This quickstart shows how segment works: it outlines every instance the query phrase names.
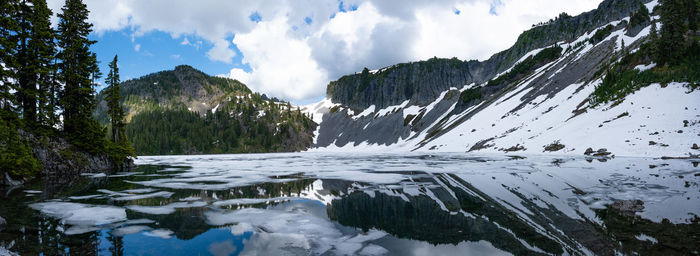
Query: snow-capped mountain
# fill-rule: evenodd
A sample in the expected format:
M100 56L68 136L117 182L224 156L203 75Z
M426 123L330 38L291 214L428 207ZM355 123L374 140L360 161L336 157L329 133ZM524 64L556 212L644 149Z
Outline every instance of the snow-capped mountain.
M548 23L524 32L513 47L483 62L452 59L433 59L421 62L403 64L343 77L329 84L326 100L305 107L305 112L314 113L315 121L320 124L315 134L315 151L338 150L355 150L359 147L369 150L478 152L524 152L528 153L643 156L682 156L697 155L700 132L700 92L687 82L654 83L644 86L620 99L607 102L595 102L593 92L603 83L605 69L640 49L650 38L653 23L662 27L656 11L659 1L606 0L595 10L573 17L564 14ZM645 60L634 68L639 73L657 66L650 60Z

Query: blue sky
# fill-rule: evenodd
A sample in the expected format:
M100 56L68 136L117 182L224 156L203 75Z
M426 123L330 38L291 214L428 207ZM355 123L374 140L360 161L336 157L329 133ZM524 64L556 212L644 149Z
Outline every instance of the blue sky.
M511 46L521 32L542 21L546 21L562 12L574 15L595 8L601 0L419 0L413 1L391 0L212 0L202 1L180 0L84 0L90 11L89 21L95 25L91 38L99 42L91 48L97 53L102 71L106 74L109 61L118 53L122 81L185 64L190 65L211 75L223 75L245 82L252 90L301 104L311 103L324 97L327 84L343 75L359 72L364 68L377 69L398 63L423 60L435 57L469 59L484 59ZM64 0L46 0L55 13L60 10Z
M99 41L91 47L97 55L101 70L104 75L108 72L108 65L116 53L119 59L120 74L122 81L133 79L155 72L172 69L176 66L185 64L190 65L206 73L215 75L228 73L232 67L240 68L249 72L251 67L242 63L242 55L234 45L232 49L237 53L231 64L211 60L205 54L207 50L213 46L212 44L200 39L188 39L202 44L197 46L181 44L185 38L175 39L168 33L157 31L152 31L133 40L127 29L119 31L111 31L98 34L94 32L89 38Z

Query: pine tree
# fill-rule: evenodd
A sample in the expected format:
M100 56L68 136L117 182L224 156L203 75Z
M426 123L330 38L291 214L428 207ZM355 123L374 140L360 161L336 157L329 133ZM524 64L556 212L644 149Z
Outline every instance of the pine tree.
M21 113L25 123L33 127L36 121L36 112L38 89L37 91L36 80L37 68L34 62L34 56L30 45L31 41L32 25L31 21L33 14L32 8L28 5L26 0L22 0L16 7L16 20L18 28L16 35L18 41L16 53L16 61L17 79L18 85L16 95L18 104L20 105Z
M95 54L90 51L90 47L96 41L88 40L88 36L92 30L92 24L87 22L89 12L85 4L80 0L66 0L65 5L62 9L62 13L58 15L60 20L58 26L58 46L62 49L58 55L59 78L64 84L64 88L60 98L60 103L63 109L64 125L64 130L78 146L88 150L100 149L99 140L105 136L101 127L92 117L92 112L95 106L94 97L94 91L95 79L100 76Z
M31 19L32 27L31 39L29 46L32 56L30 62L33 67L35 74L34 80L36 81L38 91L36 95L38 107L37 112L37 120L39 124L51 127L55 125L58 121L56 114L55 98L56 96L53 92L56 86L54 76L56 71L55 62L56 47L55 38L55 33L51 26L51 21L52 11L49 9L45 0L32 0L34 11Z
M116 54L113 61L109 63L109 72L105 81L107 85L105 98L108 107L107 114L110 116L111 120L112 141L116 143L120 142L123 136L125 136L124 131L124 111L119 101L121 99L119 90L120 86L119 70L117 64L118 58Z
M19 135L19 130L23 128L23 124L18 117L16 107L18 103L11 90L20 91L17 81L17 48L18 50L20 28L18 23L19 15L20 2L16 0L4 0L0 2L0 174L3 178L6 174L17 177L30 176L39 170L40 166L39 162L33 157L31 147L28 147L27 142Z
M650 48L650 55L653 60L657 60L658 58L658 46L659 48L658 31L655 19L651 21L650 38L649 46Z
M15 104L13 95L11 95L10 91L16 88L14 81L15 75L11 68L15 66L14 62L15 62L17 39L14 35L18 29L17 24L14 19L17 2L16 0L4 0L0 2L0 85L0 108L8 114L12 112L14 104Z
M627 55L627 53L624 39L622 39L621 42L621 51L623 55L623 56Z
M687 30L684 14L683 1L675 0L660 0L660 20L663 25L661 28L661 39L659 43L658 62L660 64L664 64L669 63L673 64L682 57L685 43L684 35Z
M111 120L111 140L115 146L112 150L116 162L120 162L129 156L135 156L134 151L127 138L126 131L125 112L122 105L120 103L121 99L120 92L120 80L117 55L115 55L113 61L109 63L109 71L106 80L107 85L105 98L108 108L107 112Z

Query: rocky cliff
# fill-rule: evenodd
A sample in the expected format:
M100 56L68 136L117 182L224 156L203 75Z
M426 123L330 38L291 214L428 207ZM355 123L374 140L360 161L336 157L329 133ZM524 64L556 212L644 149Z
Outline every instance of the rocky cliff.
M400 64L374 71L365 70L360 73L345 76L329 84L327 88L327 97L335 103L339 103L354 109L363 110L373 105L378 108L401 104L406 100L410 100L410 104L425 105L431 102L444 91L452 87L460 88L473 83L482 84L508 69L523 56L533 50L549 46L562 41L571 41L592 30L609 23L626 17L640 9L642 2L647 2L651 0L605 0L594 10L573 17L563 13L558 17L548 22L536 25L531 29L521 34L515 44L510 48L494 55L486 61L462 61L455 58L451 59L433 59L417 62Z
M652 20L658 20L657 1L608 1L603 2L598 9L573 17L563 15L523 33L513 47L483 62L436 59L420 62L394 65L388 68L343 77L328 85L328 96L322 103L307 106L306 111L322 117L316 138L316 150L371 150L388 151L433 150L455 152L518 152L560 154L586 154L644 156L697 156L700 152L692 145L700 143L694 135L700 133L696 111L700 108L697 76L691 76L693 65L660 68L650 59ZM624 77L607 74L613 72L622 74L621 67L613 70L614 66L624 66ZM614 95L605 99L601 101L598 95Z
M33 134L22 131L20 131L20 136L32 146L31 151L34 158L37 159L42 168L40 173L35 176L43 181L43 189L50 191L55 192L79 180L80 176L110 174L119 171L127 171L135 167L132 159L128 159L125 163L117 164L112 161L106 154L93 154L85 151L79 150L69 143L65 138L58 136L37 136ZM22 186L24 182L29 181L24 179L14 179L4 172L0 172L2 176L0 179L0 187L12 188ZM32 179L35 177L26 177Z

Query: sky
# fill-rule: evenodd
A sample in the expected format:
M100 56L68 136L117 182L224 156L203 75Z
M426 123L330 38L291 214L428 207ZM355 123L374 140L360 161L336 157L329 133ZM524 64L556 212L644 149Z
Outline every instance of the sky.
M90 11L89 21L94 25L91 38L98 41L91 49L97 53L104 74L107 70L107 65L118 53L121 79L128 80L183 64L190 65L211 75L219 75L236 79L246 84L254 91L301 104L316 102L325 97L325 90L328 83L344 75L360 72L364 68L377 69L398 63L423 60L434 57L485 60L493 54L506 49L515 42L519 34L537 23L549 20L564 11L572 15L595 9L601 0L346 0L247 0L84 0ZM64 0L47 0L55 15L64 4ZM55 16L52 23L57 24Z

